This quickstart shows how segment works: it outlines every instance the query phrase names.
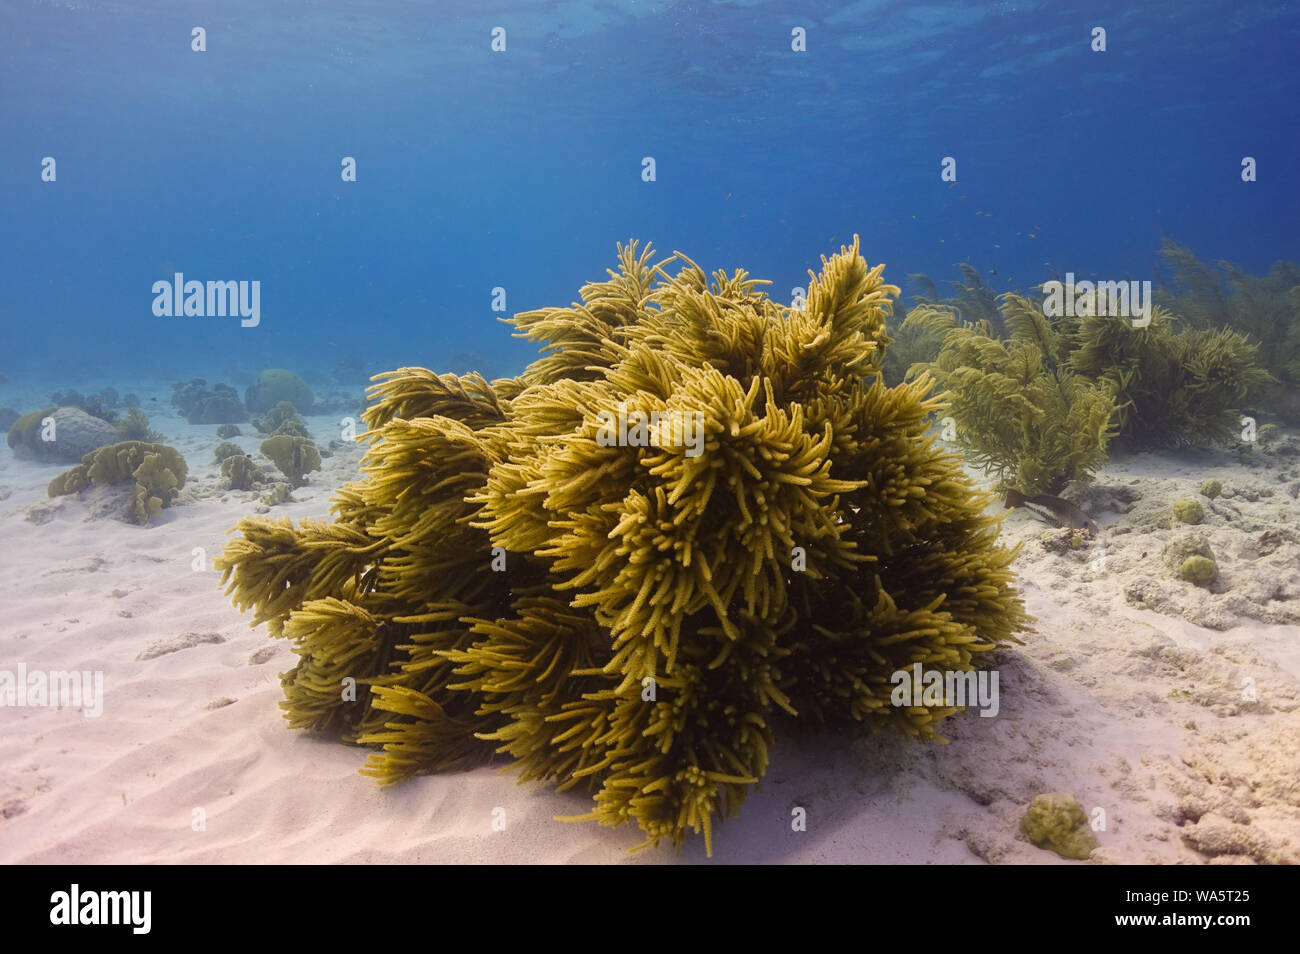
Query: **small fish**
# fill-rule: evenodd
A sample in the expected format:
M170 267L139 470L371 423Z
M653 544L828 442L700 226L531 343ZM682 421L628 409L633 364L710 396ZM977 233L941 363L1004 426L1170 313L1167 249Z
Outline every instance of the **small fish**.
M996 276L998 274L996 269L995 268L991 268L988 270L990 275L994 275Z
M1014 489L1007 489L1003 507L1007 509L1023 506L1041 519L1055 526L1076 529L1084 528L1097 532L1098 526L1075 505L1057 496L1049 494L1040 494L1026 495Z

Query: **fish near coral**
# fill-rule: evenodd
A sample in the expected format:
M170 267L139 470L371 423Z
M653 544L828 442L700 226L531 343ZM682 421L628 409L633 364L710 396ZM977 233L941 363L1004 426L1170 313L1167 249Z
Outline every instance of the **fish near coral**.
M1095 522L1076 505L1060 497L1050 494L1025 494L1013 488L1005 491L1004 504L1006 509L1024 507L1041 519L1055 526L1070 529L1086 529L1096 533L1098 528Z

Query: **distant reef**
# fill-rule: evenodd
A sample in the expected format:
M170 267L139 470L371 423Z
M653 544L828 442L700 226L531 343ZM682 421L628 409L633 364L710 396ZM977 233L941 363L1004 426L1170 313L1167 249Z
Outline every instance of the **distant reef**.
M237 424L249 421L249 413L239 398L238 392L232 387L218 382L209 388L204 378L195 378L173 384L172 404L181 410L189 424Z
M267 369L262 372L256 381L245 392L245 403L250 413L261 414L269 411L282 402L287 402L302 413L311 413L314 401L314 395L312 390L304 380L292 372L284 369Z

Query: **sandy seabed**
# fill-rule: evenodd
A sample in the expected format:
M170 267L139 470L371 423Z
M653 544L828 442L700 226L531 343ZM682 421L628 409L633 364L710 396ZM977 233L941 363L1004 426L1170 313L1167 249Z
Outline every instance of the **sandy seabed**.
M1105 467L1084 497L1101 528L1096 540L1074 548L1044 544L1045 524L1019 509L1002 526L1007 542L1023 541L1019 588L1037 622L1022 644L997 652L1001 709L993 719L970 710L945 723L949 745L923 745L863 729L814 731L793 722L779 725L768 776L735 817L714 828L715 862L1077 864L1030 844L1018 829L1025 807L1038 794L1067 791L1104 824L1090 863L1300 863L1300 438L1285 434L1270 445L1227 451L1119 456ZM210 564L240 517L258 509L260 493L225 491L213 455L216 427L187 425L166 403L167 389L141 390L152 423L189 461L189 480L178 503L147 529L121 521L122 491L98 489L48 500L45 485L65 467L25 461L0 448L0 669L103 671L103 714L56 707L0 708L0 863L676 862L705 860L703 838L692 838L679 855L668 848L628 854L642 839L633 825L613 829L554 820L589 811L589 795L516 782L495 768L417 779L384 789L359 774L366 752L284 726L278 677L295 659L286 641L270 639L230 605ZM1181 581L1160 557L1166 542L1188 530L1168 525L1171 505L1213 476L1224 485L1198 528L1217 555L1221 578L1207 589ZM276 515L327 520L330 494L359 473L360 446L338 449ZM306 419L321 444L338 431L337 414ZM260 440L248 424L236 442L253 452ZM796 808L806 812L806 831L791 830Z

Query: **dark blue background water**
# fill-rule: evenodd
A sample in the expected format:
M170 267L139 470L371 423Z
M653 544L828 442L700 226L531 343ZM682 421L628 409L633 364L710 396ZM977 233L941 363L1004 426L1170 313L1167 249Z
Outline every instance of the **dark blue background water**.
M358 355L372 372L408 363L443 368L454 352L478 351L512 374L535 353L490 311L492 287L505 286L509 312L574 301L579 286L615 264L615 243L633 236L685 252L707 269L745 267L785 302L822 255L861 232L865 256L898 285L913 271L955 279L955 261L976 263L999 291L1044 280L1046 265L1114 278L1151 278L1162 236L1261 272L1276 258L1300 259L1300 75L1295 66L1300 14L1295 3L945 3L483 3L71 2L0 3L0 312L4 343L0 371L62 387L88 375L128 388L133 376L236 378L268 365L323 370ZM261 280L262 325L246 330L233 318L155 318L151 285L177 271L189 278ZM1239 164L1247 154L1259 160L1259 181L1242 183ZM357 158L358 182L340 181L341 157ZM957 158L957 183L940 181L941 157ZM791 52L791 28L806 27L808 53ZM42 157L57 158L58 182L40 181ZM1091 52L1092 27L1106 27L1108 52ZM192 27L207 29L207 53L190 51ZM641 181L641 157L656 157L658 181ZM490 30L505 27L508 51L492 53Z

